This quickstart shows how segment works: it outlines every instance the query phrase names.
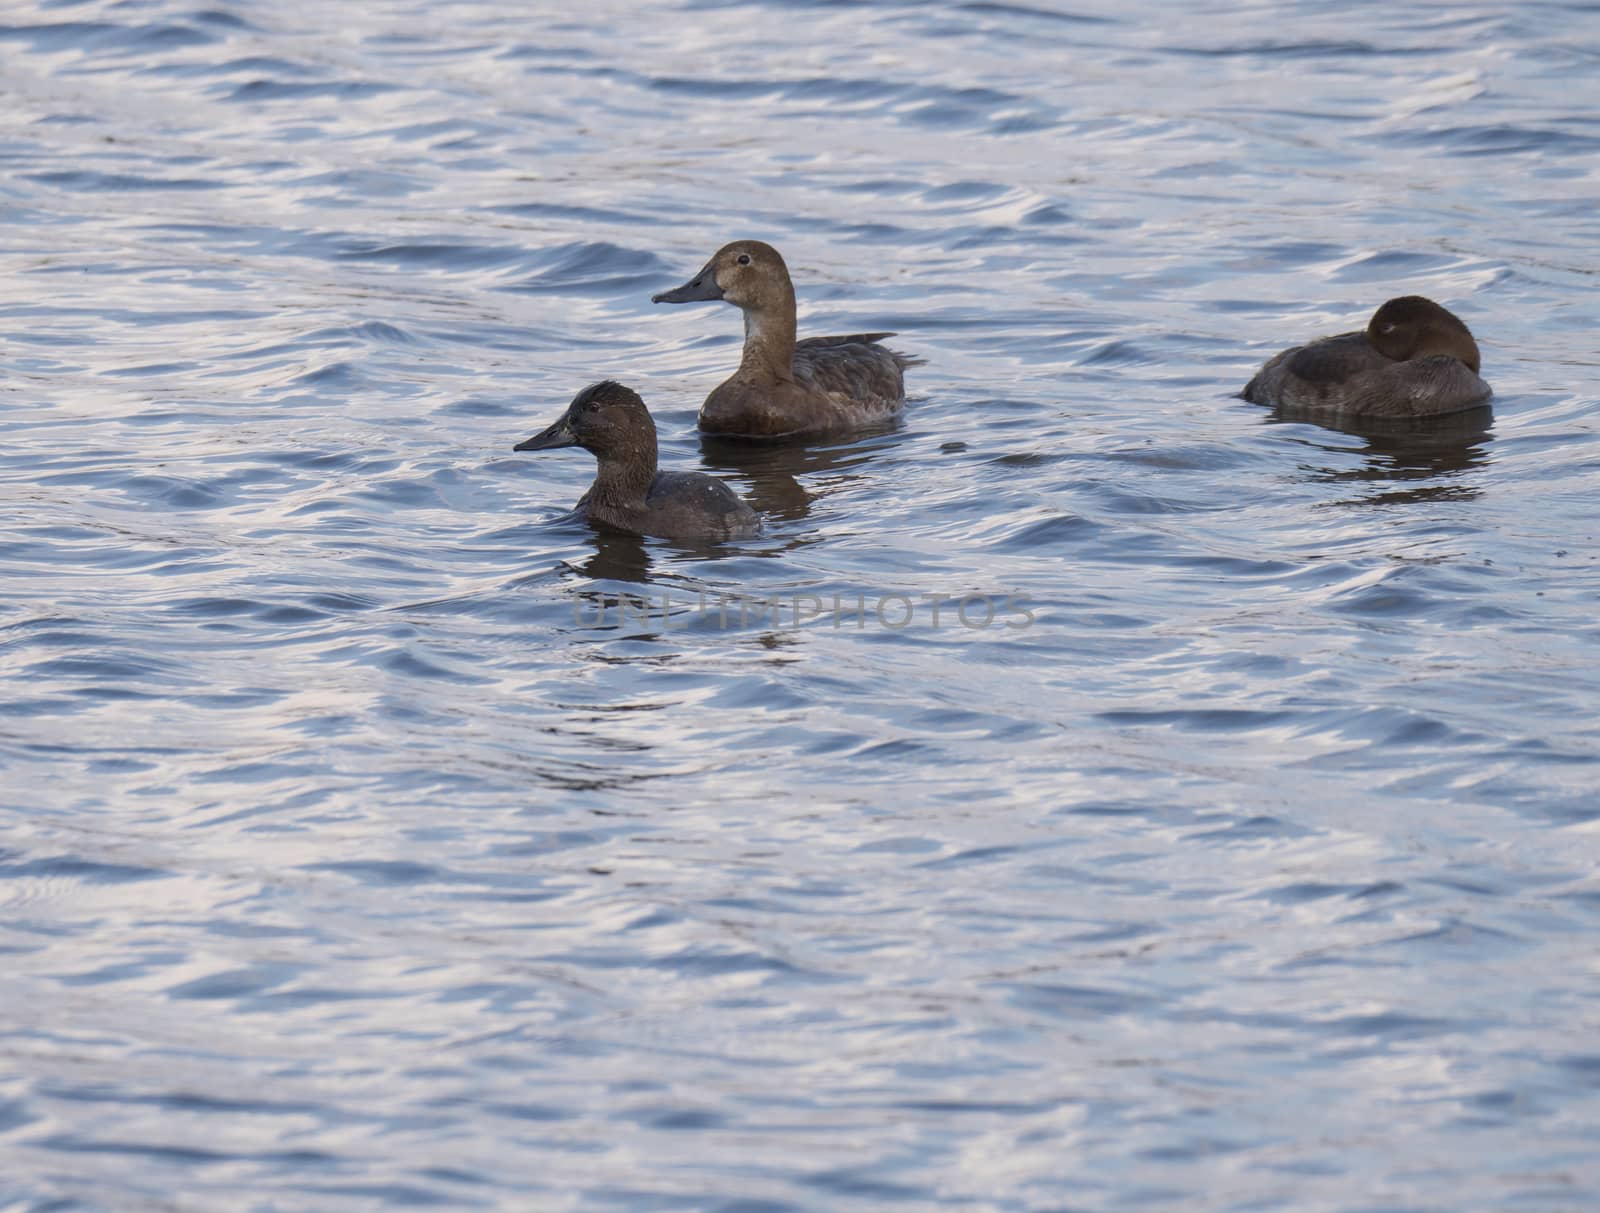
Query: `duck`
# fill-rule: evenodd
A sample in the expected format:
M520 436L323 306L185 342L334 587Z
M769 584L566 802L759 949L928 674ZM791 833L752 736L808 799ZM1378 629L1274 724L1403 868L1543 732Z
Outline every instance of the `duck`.
M796 339L796 305L793 285L785 261L774 247L758 240L738 240L721 247L695 276L677 288L652 296L652 302L675 304L719 300L738 306L745 315L745 338L740 368L708 395L699 413L699 429L712 436L754 439L775 439L827 435L894 421L905 404L903 371L923 362L880 345L895 333L881 332Z
M705 473L659 471L656 426L640 395L618 382L607 380L586 386L575 396L561 417L541 432L515 445L514 451L539 451L578 446L597 456L599 470L593 484L577 503L576 511L591 524L640 535L680 541L701 542L751 537L760 531L760 517L723 482Z
M1479 375L1481 355L1468 327L1448 309L1425 297L1412 295L1389 299L1378 308L1364 330L1341 334L1285 350L1268 360L1240 393L1246 401L1349 418L1419 418L1460 413L1486 405L1493 391Z

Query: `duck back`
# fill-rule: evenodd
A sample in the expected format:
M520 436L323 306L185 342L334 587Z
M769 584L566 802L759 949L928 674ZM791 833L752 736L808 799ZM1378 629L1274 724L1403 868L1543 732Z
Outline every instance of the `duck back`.
M711 541L752 537L760 532L760 517L723 482L705 474L692 472L657 472L642 498L618 499L594 486L577 502L577 511L586 521L629 533L683 541Z
M669 537L698 536L714 533L723 538L743 538L755 535L760 528L758 515L726 483L704 473L663 471L656 474L644 501L655 533Z
M796 344L793 362L795 382L833 400L836 411L853 413L850 425L869 424L894 418L905 405L903 370L922 364L922 360L901 355L879 343L895 334L891 332L840 336L828 336L803 339Z

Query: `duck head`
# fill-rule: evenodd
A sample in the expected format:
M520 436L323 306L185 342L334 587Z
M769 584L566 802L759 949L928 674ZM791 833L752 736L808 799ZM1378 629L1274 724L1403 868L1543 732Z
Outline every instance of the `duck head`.
M514 451L535 451L580 446L603 460L620 460L648 465L653 472L656 458L656 437L654 423L641 398L629 388L613 381L603 381L588 386L577 394L561 417L546 429L516 445Z
M1476 374L1480 368L1479 350L1469 330L1461 320L1439 304L1421 296L1406 296L1388 300L1374 314L1367 328L1367 337L1372 346L1387 357L1400 361L1438 355L1455 357Z
M724 300L747 310L757 310L786 296L792 300L793 292L786 265L776 249L761 241L741 240L727 244L716 252L697 275L681 286L652 296L652 302L673 304L717 300Z

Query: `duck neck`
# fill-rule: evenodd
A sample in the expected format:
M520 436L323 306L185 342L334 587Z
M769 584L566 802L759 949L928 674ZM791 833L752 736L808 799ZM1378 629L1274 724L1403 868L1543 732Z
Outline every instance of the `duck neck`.
M793 375L793 358L796 341L796 310L793 294L790 290L783 299L765 301L760 305L745 309L745 339L741 364L741 371L772 375L782 381L790 381Z
M653 433L630 436L626 447L606 451L600 458L595 482L590 492L591 502L619 507L642 507L657 470L657 444Z

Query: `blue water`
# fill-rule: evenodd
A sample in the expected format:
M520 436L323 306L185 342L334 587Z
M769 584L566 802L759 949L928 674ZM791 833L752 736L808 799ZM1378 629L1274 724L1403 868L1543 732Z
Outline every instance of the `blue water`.
M1600 302L1600 9L1591 4L686 3L253 5L18 2L0 11L0 1211L562 1210L1447 1213L1600 1208ZM776 243L798 281L803 332L894 329L919 366L903 426L855 440L758 453L700 444L694 410L738 356L737 312L649 305L727 238ZM1283 345L1358 326L1386 296L1431 295L1473 327L1496 398L1492 421L1430 433L1352 433L1284 421L1231 395ZM582 452L512 455L586 383L607 376L639 389L658 416L665 463L722 474L767 515L764 537L709 552L592 533L568 514L594 469Z

